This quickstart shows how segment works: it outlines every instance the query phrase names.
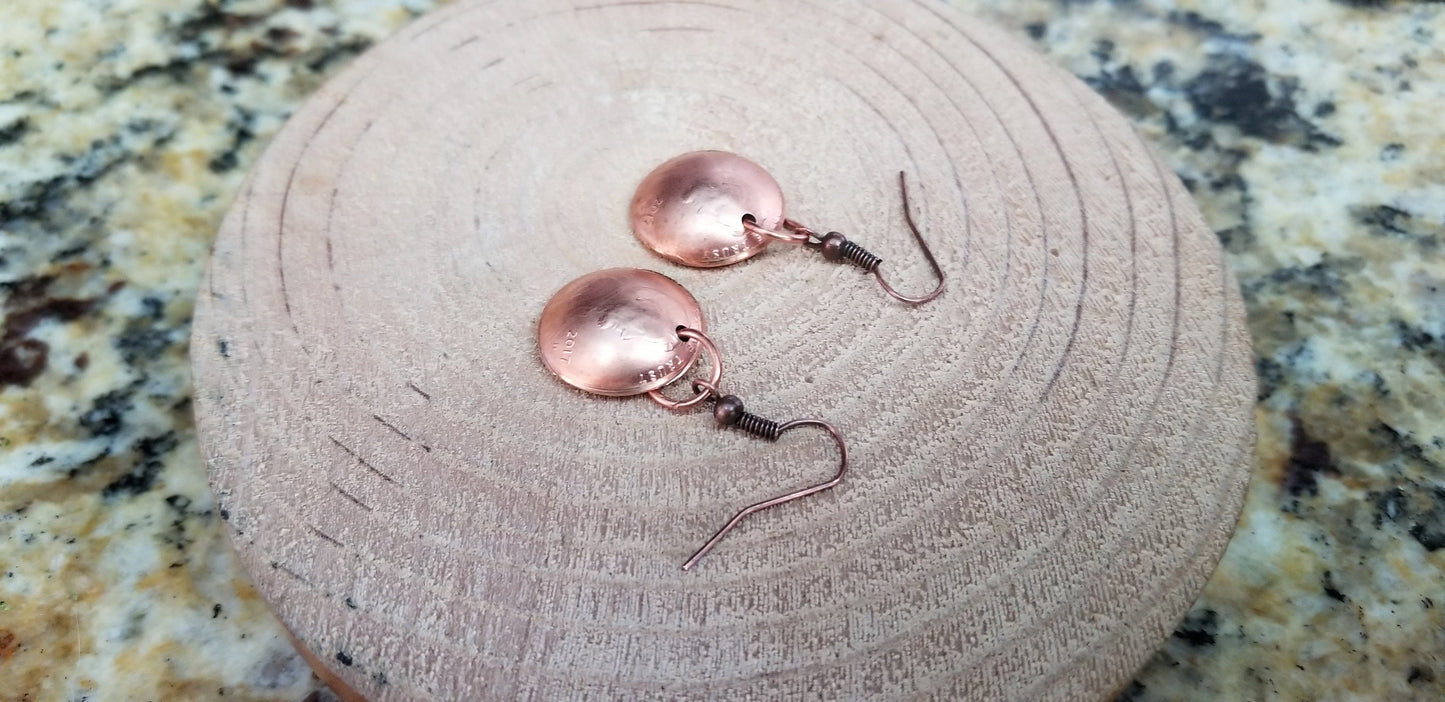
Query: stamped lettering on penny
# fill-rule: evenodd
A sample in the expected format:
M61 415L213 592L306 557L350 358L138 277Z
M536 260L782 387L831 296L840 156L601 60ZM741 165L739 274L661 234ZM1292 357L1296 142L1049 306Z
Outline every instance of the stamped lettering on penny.
M571 356L575 350L576 340L578 333L574 330L569 330L564 338L562 342L554 342L553 347L561 351L559 357L562 362L570 364Z

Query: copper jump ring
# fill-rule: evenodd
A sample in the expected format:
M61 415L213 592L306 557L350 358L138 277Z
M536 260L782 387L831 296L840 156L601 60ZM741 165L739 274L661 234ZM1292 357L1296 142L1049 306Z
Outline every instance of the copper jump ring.
M742 218L742 224L745 230L751 232L767 236L771 238L789 243L806 244L810 242L815 235L813 231L788 219L783 219L783 225L777 230L761 227L751 215L747 215Z
M720 382L722 374L722 361L720 353L713 341L701 331L687 327L682 327L677 330L677 336L685 341L697 341L712 361L707 387L715 389ZM707 400L714 395L714 390L708 388L698 392L695 387L695 395L683 400L672 400L661 393L660 389L652 389L647 393L655 402L670 410L679 411L691 408Z

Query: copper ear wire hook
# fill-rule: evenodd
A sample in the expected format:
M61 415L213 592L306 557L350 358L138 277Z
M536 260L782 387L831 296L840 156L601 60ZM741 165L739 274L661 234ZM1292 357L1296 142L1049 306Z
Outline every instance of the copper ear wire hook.
M847 445L840 432L829 423L816 419L799 419L776 425L776 431L768 439L773 440L783 433L791 429L802 426L818 426L825 430L834 440L840 452L840 463L836 474L828 481L751 505L741 510L718 531L682 565L682 570L689 571L745 518L757 512L826 490L839 484L846 473L848 458ZM729 398L737 399L733 396L725 396L718 401Z
M946 276L930 247L924 238L912 215L906 180L905 172L899 171L899 180L903 215L910 230L938 279L938 283L934 290L920 297L911 297L900 294L884 279L877 266L873 267L873 272L881 287L890 295L899 300L909 304L922 304L937 298L944 292L946 285Z
M883 259L873 254L838 232L833 232L820 236L813 230L791 219L784 218L780 232L760 227L752 218L744 217L743 224L744 230L792 243L799 243L818 248L826 259L833 261L843 261L873 274L885 293L900 301L914 305L918 305L934 300L944 292L946 285L946 276L913 218L907 189L905 172L899 171L899 183L905 221L937 278L939 283L930 293L916 297L903 295L887 282L880 269Z
M690 384L695 394L689 398L679 401L664 397L657 388L647 393L653 400L671 410L685 410L711 398L715 402L714 417L720 426L731 427L774 442L784 433L799 426L818 426L830 434L839 449L841 458L837 472L830 480L757 503L742 509L684 563L681 570L689 571L746 517L761 510L795 500L833 487L840 483L846 473L848 453L846 442L837 428L822 420L808 418L779 423L748 412L741 399L733 395L722 395L718 387L722 372L722 360L717 347L706 334L695 329L682 327L677 330L678 337L686 341L698 341L713 362L708 380L695 380Z

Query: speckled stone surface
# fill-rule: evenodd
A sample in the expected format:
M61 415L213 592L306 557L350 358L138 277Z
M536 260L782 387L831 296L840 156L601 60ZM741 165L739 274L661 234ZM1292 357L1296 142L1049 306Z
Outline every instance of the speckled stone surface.
M1230 0L956 0L962 8L1010 28L1103 93L1141 129L1188 184L1223 242L1243 287L1258 355L1260 448L1244 514L1224 561L1192 611L1122 699L1445 700L1445 261L1445 4L1311 0L1268 4ZM349 58L435 4L430 0L88 0L6 0L0 14L0 283L5 315L0 340L0 700L303 700L319 688L236 566L224 542L191 429L185 348L193 294L211 236L246 170L290 111Z

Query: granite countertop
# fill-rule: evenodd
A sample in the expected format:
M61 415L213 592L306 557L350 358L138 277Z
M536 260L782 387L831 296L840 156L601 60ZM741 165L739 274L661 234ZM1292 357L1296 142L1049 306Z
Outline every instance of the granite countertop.
M1123 699L1445 699L1445 177L1445 4L1375 0L1305 0L1265 4L1221 0L956 0L958 6L1008 27L1107 96L1150 139L1189 186L1219 236L1243 286L1260 374L1257 463L1241 522L1217 573L1172 637L1123 694ZM163 699L303 700L319 687L247 582L225 544L192 432L186 344L193 295L213 233L250 163L292 109L346 61L434 4L431 0L92 0L7 0L0 29L0 281L5 313L0 345L0 700Z

